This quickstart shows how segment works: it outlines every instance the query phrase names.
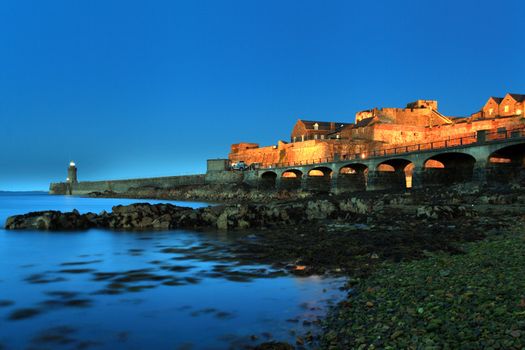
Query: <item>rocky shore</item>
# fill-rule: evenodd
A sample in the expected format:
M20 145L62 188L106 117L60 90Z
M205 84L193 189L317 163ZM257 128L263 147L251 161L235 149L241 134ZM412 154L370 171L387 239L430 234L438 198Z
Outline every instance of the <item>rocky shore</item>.
M516 213L520 213L525 202L525 192L516 189L496 192L481 191L477 188L463 186L447 191L440 192L431 190L407 193L368 193L358 196L330 196L291 200L273 201L266 204L251 204L219 205L195 209L167 204L152 205L145 203L113 207L112 212L90 213L82 214L77 211L66 213L54 211L35 212L8 218L5 227L10 230L30 229L35 230L82 230L97 228L131 231L138 230L167 230L180 229L238 231L238 244L232 248L238 256L273 264L292 262L299 266L305 266L300 271L305 274L324 272L328 270L356 275L364 275L379 262L385 260L399 261L424 257L427 251L443 251L455 253L461 250L456 243L482 239L490 232L503 229L513 223Z
M199 201L211 203L267 203L271 201L296 200L300 200L308 198L313 198L316 196L312 192L297 190L290 191L286 190L276 191L258 189L244 185L231 185L226 184L222 185L212 185L182 186L170 189L163 189L147 186L132 188L124 192L115 192L111 191L97 192L92 192L87 195L88 197L103 198L122 198L145 199L158 199L188 201Z
M141 203L124 206L114 206L111 213L106 212L81 214L77 211L63 213L56 211L43 211L14 216L7 219L5 227L10 230L26 229L49 230L82 230L90 228L104 228L118 230L163 230L183 228L202 229L237 230L250 229L263 229L283 227L293 227L297 225L307 224L329 219L336 220L359 220L358 216L366 214L372 204L355 198L342 201L328 200L313 200L297 202L278 202L266 205L260 204L253 205L247 204L215 206L195 209L167 204L155 204Z
M6 222L6 229L83 230L91 228L106 228L125 231L188 229L228 231L235 241L228 250L236 259L267 263L300 275L320 274L330 272L349 276L348 298L336 308L324 324L324 334L320 340L323 348L415 348L441 348L454 339L459 347L477 348L495 344L503 348L516 348L525 334L519 315L523 296L511 296L511 292L499 293L502 283L511 283L505 290L518 292L522 286L517 262L524 240L522 227L524 218L525 190L516 187L496 190L480 189L473 186L460 186L444 191L429 190L404 193L371 193L349 196L320 196L255 204L220 205L195 209L164 204L152 205L142 203L126 206L115 206L111 212L81 214L77 212L63 213L52 211L32 213L11 217ZM492 316L482 314L487 307L500 309L496 323L486 321ZM291 344L266 344L260 349L293 349ZM316 339L300 337L295 345L300 347ZM474 287L485 276L483 293ZM506 249L510 250L508 259L497 259ZM494 333L495 343L480 336ZM471 341L475 334L486 340L481 343ZM475 322L475 333L465 329ZM448 310L454 305L458 305L453 316ZM471 308L469 302L473 297L476 302ZM508 279L504 278L505 270L509 268Z

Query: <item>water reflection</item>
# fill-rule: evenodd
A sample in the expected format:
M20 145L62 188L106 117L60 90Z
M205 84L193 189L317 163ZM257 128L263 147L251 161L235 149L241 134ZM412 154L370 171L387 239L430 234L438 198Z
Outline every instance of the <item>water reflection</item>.
M7 348L43 348L116 349L172 348L199 349L239 348L274 339L295 342L295 337L313 328L319 316L323 315L328 305L342 296L337 288L343 281L315 276L303 278L290 276L278 269L245 261L239 262L229 250L231 235L182 231L138 233L91 230L84 232L7 232L0 229L0 344ZM91 199L41 195L31 196L1 195L0 200L0 220L14 213L48 209L90 211L110 210L111 206L127 202L115 199Z

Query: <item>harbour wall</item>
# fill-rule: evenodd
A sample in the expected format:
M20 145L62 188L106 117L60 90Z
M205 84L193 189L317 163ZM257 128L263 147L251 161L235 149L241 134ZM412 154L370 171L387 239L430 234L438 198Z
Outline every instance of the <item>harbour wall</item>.
M141 188L170 189L186 186L215 185L238 184L242 183L244 179L244 172L229 171L229 160L225 159L211 159L207 161L207 170L206 174L144 178L117 180L89 181L75 182L62 182L50 184L49 193L61 195L67 194L80 195L84 195L93 192L97 192L112 191L118 193L122 193L134 188Z
M82 195L94 192L114 191L118 193L125 192L132 188L147 187L151 187L163 189L173 188L192 185L204 185L206 182L206 174L199 174L197 175L174 176L147 178L116 180L92 181L86 181L75 183L68 183L64 182L58 183L50 183L49 194L65 194Z

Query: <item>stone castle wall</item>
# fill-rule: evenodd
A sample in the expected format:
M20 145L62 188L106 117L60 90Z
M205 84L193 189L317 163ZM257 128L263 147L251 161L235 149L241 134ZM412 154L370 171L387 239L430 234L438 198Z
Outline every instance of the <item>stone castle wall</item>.
M503 127L508 130L524 126L524 119L520 116L476 120L464 119L456 120L451 124L446 124L430 127L389 123L382 123L356 128L349 128L341 131L341 139L312 140L300 142L287 143L279 142L277 146L259 147L255 144L250 144L250 147L233 147L229 157L232 162L243 161L248 164L259 163L265 166L284 163L293 164L310 164L325 159L344 158L349 155L368 153L372 150L387 149L407 145L414 145L447 140L473 135L479 130L495 130Z

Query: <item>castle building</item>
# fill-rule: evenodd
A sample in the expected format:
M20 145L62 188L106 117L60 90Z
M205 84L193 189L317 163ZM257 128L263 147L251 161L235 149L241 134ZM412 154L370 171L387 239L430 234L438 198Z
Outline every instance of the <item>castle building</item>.
M298 120L291 132L290 142L278 141L277 145L262 147L255 143L240 143L232 145L229 159L233 162L243 161L248 164L259 163L264 166L286 163L293 164L304 164L332 159L344 159L350 155L366 154L372 151L452 139L474 134L479 130L508 129L524 126L525 95L507 93L504 98L490 97L481 110L467 117L446 116L438 112L438 101L421 99L407 104L405 108L375 108L358 112L355 116L355 123Z

